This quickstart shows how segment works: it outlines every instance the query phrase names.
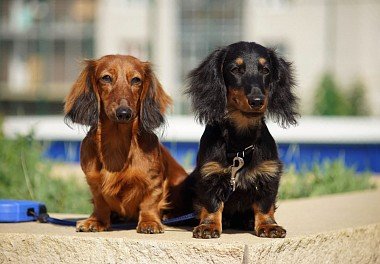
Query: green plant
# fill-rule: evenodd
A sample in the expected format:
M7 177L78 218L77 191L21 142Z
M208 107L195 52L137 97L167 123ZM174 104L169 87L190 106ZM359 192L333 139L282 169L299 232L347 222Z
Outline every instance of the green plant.
M366 102L365 93L365 87L363 83L359 80L357 80L357 81L353 83L351 90L347 97L348 103L350 107L349 112L348 114L352 116L364 116L369 114L368 105Z
M88 213L90 213L91 208L89 191L87 186L80 184L72 177L68 177L64 179L50 176L51 168L52 164L42 158L43 149L41 143L33 139L33 133L26 136L18 136L14 139L7 139L0 132L0 199L18 199L37 200L45 203L50 212Z
M329 194L346 192L369 189L375 188L375 184L371 181L370 177L371 177L370 173L364 173L360 174L356 173L355 169L353 168L346 167L342 159L331 161L325 161L322 165L316 164L310 169L303 168L300 172L296 172L294 166L290 168L288 172L283 176L279 191L279 198L284 199L299 198L304 197L317 196Z
M323 76L320 84L316 91L315 97L316 99L313 112L317 115L332 116L352 116L367 115L369 114L368 105L365 98L365 86L361 81L357 80L348 91L347 93L342 93L336 82L331 74L328 73Z
M325 116L334 115L343 115L347 114L347 102L344 97L337 85L332 75L327 73L323 77L319 86L316 92L316 99L314 109L314 114L319 115L327 115Z

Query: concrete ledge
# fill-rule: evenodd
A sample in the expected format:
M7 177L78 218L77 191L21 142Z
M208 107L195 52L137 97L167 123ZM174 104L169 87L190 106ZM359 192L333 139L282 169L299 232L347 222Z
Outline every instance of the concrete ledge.
M277 214L277 221L288 229L288 237L284 239L265 239L256 237L249 233L232 230L225 230L220 239L200 240L191 238L191 227L179 228L168 227L165 233L160 235L148 235L138 234L133 230L127 230L98 233L76 233L74 228L32 222L16 224L0 224L0 263L230 263L375 263L380 263L380 190L336 195L318 198L281 201ZM53 215L60 218L70 217L63 215Z
M339 263L380 263L380 224L375 224L366 226L325 233L303 237L292 238L248 247L248 263Z
M111 263L203 263L207 262L228 263L241 263L244 250L244 245L228 245L200 243L180 243L165 241L137 241L121 238L68 237L39 235L28 235L12 234L0 239L2 246L2 254L0 257L0 263Z
M264 239L263 243L252 245L222 243L192 242L146 241L121 238L87 237L78 237L47 235L13 234L8 234L0 238L1 247L0 258L0 263L230 263L359 263L380 263L380 224L361 227L303 237L275 240Z

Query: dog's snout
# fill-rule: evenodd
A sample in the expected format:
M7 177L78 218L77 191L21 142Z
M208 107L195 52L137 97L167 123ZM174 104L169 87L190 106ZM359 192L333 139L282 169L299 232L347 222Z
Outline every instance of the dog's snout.
M129 121L131 119L132 115L132 110L130 108L126 107L120 107L116 109L116 116L117 120L122 121Z
M257 108L263 106L264 102L264 98L260 96L255 97L251 98L248 101L249 105L253 108Z

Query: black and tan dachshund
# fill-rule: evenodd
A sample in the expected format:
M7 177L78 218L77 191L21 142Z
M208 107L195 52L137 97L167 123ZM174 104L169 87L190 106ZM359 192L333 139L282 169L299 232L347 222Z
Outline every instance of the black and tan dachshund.
M281 238L286 236L286 230L277 224L274 217L278 189L283 166L279 159L276 144L265 123L267 117L272 119L284 127L297 124L297 100L293 90L295 84L291 62L287 62L272 50L253 42L239 42L215 50L196 68L189 73L187 93L191 98L192 106L198 121L206 125L200 144L195 171L191 172L190 179L194 182L195 198L194 204L201 222L193 229L193 238L219 238L223 227L243 228L253 229L255 236Z

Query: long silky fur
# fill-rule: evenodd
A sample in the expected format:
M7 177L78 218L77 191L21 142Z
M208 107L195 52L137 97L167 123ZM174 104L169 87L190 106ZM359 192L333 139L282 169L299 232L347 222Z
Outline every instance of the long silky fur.
M296 84L294 76L294 71L291 63L286 61L282 58L278 57L275 51L269 50L271 62L277 70L274 75L275 80L271 82L270 89L268 108L268 116L277 123L284 128L290 125L296 125L297 121L296 118L300 115L297 113L298 105L298 99L294 93L294 88Z
M227 104L225 84L223 78L223 71L222 67L227 51L227 47L217 49L213 52L196 68L187 76L188 87L185 93L186 93L190 96L193 110L198 121L202 124L207 124L220 122L223 119Z
M92 61L86 61L87 65L78 78L76 82L73 86L72 90L66 100L65 107L65 114L64 121L69 127L71 123L75 123L93 127L97 125L99 114L98 104L97 99L92 82L93 74L94 69L93 68ZM76 90L82 90L78 95ZM84 85L86 87L81 87ZM67 107L70 105L72 107Z
M141 109L141 128L146 131L153 131L154 129L159 127L165 123L165 119L163 115L160 111L160 108L157 102L154 98L154 92L155 88L153 83L149 88L147 96L144 101L143 103L143 107Z
M150 82L147 93L142 103L140 117L141 120L139 128L147 132L151 132L155 129L165 124L166 121L164 115L167 108L173 102L170 98L164 91L160 83L151 68L151 66L148 62L146 70L146 73L149 77Z

